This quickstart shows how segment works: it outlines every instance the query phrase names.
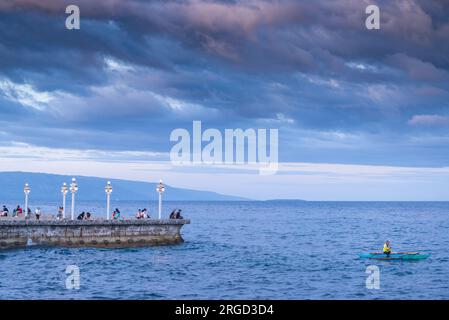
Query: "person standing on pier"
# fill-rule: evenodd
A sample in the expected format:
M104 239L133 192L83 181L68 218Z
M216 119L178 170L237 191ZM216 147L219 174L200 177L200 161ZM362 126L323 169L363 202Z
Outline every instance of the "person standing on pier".
M63 215L64 209L63 207L59 207L58 210L58 214L56 215L56 219L59 220L63 219Z
M35 211L35 214L36 220L40 220L41 212L40 208L38 206Z

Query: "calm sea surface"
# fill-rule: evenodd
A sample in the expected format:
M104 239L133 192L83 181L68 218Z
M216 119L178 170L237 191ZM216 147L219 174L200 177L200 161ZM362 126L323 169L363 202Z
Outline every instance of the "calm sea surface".
M192 223L183 227L182 232L185 241L182 245L133 249L95 249L31 248L16 250L0 251L0 299L449 299L449 203L427 202L416 203L388 202L173 202L164 204L166 216L171 208L182 208L185 217L190 218ZM431 250L432 255L428 260L414 262L361 260L358 253L380 249L387 238L392 242L393 250ZM77 265L80 270L80 290L67 290L65 284L67 276L65 272L68 265ZM380 270L380 290L368 290L365 285L368 265L377 265ZM132 214L138 208L148 207L154 213L157 203L120 202L113 205ZM89 210L98 215L104 211L103 203L86 202L78 204L78 210ZM57 204L47 203L39 205L48 213ZM15 203L8 203L10 210Z

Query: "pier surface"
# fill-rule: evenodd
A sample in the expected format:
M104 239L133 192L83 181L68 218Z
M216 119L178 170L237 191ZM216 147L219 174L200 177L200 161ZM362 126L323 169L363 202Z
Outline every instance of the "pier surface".
M38 220L6 219L0 218L0 249L8 248L23 247L32 244L37 245L71 247L97 247L108 248L135 247L174 244L183 242L180 232L181 227L185 224L189 224L191 220L183 219L169 219L161 220L153 219L103 220L93 220L89 221L83 220Z

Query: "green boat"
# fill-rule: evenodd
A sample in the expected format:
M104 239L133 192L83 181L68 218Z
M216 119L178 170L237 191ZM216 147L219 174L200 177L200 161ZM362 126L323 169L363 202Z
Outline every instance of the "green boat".
M388 255L380 252L378 253L365 253L359 254L360 259L361 258L373 259L382 260L423 260L429 257L431 255L427 253L411 252L402 252L392 253Z

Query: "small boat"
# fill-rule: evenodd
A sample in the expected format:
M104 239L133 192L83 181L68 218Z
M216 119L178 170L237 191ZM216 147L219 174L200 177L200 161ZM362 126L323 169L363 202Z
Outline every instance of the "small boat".
M388 255L380 252L379 253L375 252L377 253L365 253L359 254L360 259L361 258L373 259L384 260L422 260L427 258L431 255L427 253L411 252L400 252L392 253Z

